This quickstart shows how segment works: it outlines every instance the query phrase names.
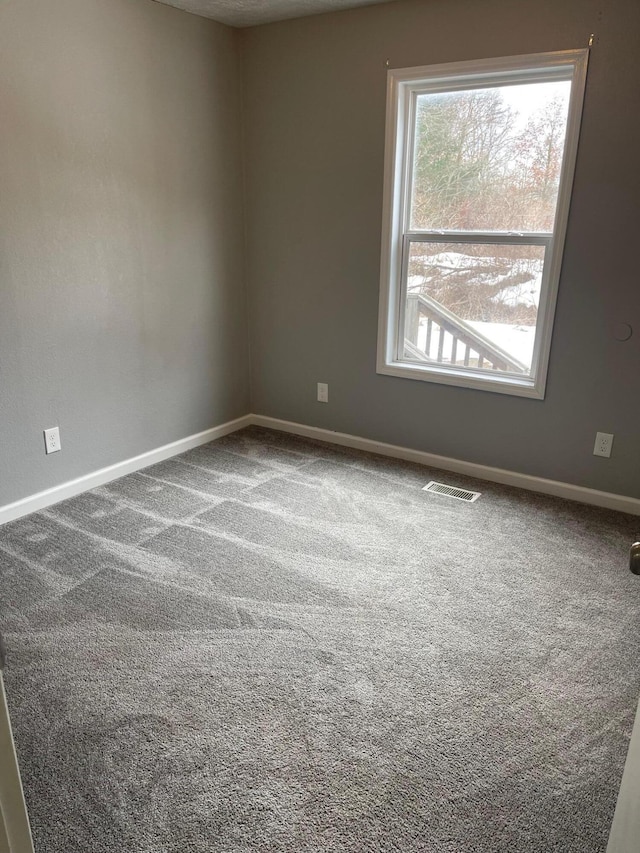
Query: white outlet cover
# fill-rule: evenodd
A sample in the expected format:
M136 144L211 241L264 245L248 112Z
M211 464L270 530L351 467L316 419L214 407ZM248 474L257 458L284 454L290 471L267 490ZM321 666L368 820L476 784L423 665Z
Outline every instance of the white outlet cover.
M596 437L593 454L597 456L608 458L611 456L612 446L614 438L613 434L599 432L596 433Z
M317 383L317 399L319 402L328 403L328 383Z
M55 453L61 450L59 427L56 427L44 430L45 448L47 454Z

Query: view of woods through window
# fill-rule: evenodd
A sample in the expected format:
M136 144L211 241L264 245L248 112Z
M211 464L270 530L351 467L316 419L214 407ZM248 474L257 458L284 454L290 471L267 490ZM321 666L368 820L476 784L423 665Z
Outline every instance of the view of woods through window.
M530 375L538 310L545 261L552 237L565 139L571 82L563 80L416 94L413 156L409 192L408 231L405 241L404 360Z

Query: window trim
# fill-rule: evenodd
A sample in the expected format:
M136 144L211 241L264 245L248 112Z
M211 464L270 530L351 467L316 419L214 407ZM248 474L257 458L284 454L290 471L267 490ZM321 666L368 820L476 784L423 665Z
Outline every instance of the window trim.
M540 399L544 399L558 289L576 161L589 53L588 49L564 51L460 62L410 68L390 69L387 74L387 93L380 294L377 357L377 372L381 374ZM410 195L408 188L413 160L414 105L421 88L426 91L481 88L498 83L538 82L570 79L571 86L562 166L553 232L517 234L513 232L414 232L402 229L408 218ZM407 240L436 240L443 242L519 242L530 246L532 238L543 239L546 250L532 364L532 376L524 377L499 372L437 365L425 366L399 360L397 351L403 313L403 283L404 245Z

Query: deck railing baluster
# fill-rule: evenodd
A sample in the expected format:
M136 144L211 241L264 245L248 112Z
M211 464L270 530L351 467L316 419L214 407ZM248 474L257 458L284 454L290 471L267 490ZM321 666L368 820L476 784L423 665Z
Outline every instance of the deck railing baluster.
M478 367L484 367L485 361L490 369L507 372L524 374L528 373L527 368L511 355L497 346L449 310L424 294L412 293L406 296L405 327L405 340L412 359L418 351L424 355L424 360L442 363L446 333L452 336L451 363L456 364L458 344L464 345L464 367L472 367L470 363L472 354L478 353ZM421 317L426 319L426 338L424 350L417 343ZM434 326L438 333L437 356L434 360L431 354L434 332Z

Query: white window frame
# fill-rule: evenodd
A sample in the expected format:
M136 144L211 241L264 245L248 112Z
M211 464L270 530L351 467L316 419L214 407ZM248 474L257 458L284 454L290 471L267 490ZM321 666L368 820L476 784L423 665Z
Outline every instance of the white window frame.
M554 317L577 152L589 52L585 49L391 70L387 74L387 104L380 297L377 372L382 374L540 399L544 399ZM418 94L502 85L569 80L571 85L564 150L553 233L409 231L410 179L412 168L416 98ZM435 242L452 242L544 245L546 250L530 376L522 377L510 373L434 364L413 363L402 359L404 339L404 292L409 241L429 240Z

